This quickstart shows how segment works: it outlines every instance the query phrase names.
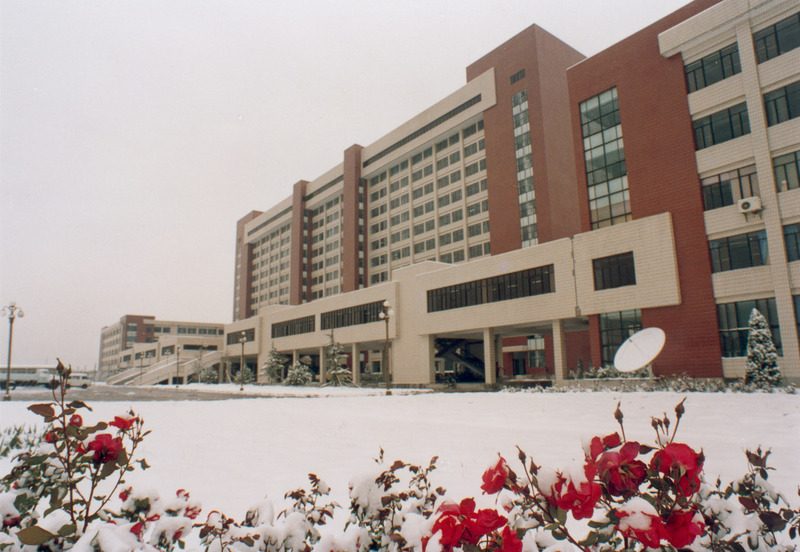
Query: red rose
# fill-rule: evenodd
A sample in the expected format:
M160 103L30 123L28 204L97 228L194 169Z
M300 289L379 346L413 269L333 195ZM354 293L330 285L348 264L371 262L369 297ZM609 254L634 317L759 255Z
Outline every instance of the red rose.
M144 522L140 521L136 523L130 528L130 532L140 537L144 528Z
M620 496L636 490L644 480L646 476L646 465L641 461L635 460L639 450L639 443L632 441L622 446L619 451L607 451L601 454L596 464L599 477L612 495Z
M693 542L697 536L703 535L705 528L704 523L701 516L697 515L695 511L676 511L671 514L664 527L665 538L676 548L682 548L687 546Z
M106 463L116 461L120 452L123 448L123 443L121 438L117 437L112 437L110 434L104 433L96 436L88 445L88 451L94 451L93 461L96 463Z
M657 549L664 534L663 522L659 516L643 512L634 512L618 511L617 514L620 518L620 522L617 528L624 536L637 540L647 547Z
M45 442L52 443L54 443L56 439L56 435L53 431L49 431L44 435Z
M593 437L590 443L590 449L589 454L592 460L596 460L601 453L612 448L618 447L621 443L621 439L618 433L615 432L602 438L597 436Z
M78 414L74 414L70 417L69 421L69 425L71 426L75 426L79 427L83 425L83 421L81 416Z
M108 425L116 427L123 431L130 429L139 418L133 417L125 417L115 416L114 420Z
M120 492L119 497L123 502L127 500L129 497L132 490L133 489L129 487Z
M501 543L500 552L522 552L522 542L517 536L516 532L511 529L507 524L503 529L501 536Z
M449 550L464 543L477 544L481 538L502 526L506 523L506 519L498 514L495 510L486 509L475 512L475 501L470 498L464 498L460 504L448 503L442 505L437 511L439 515L432 528L432 533L441 532L440 543L444 550Z
M703 460L702 454L695 453L688 445L680 443L670 443L653 455L650 466L666 475L672 475L679 490L685 496L690 496L700 488L700 474L702 470Z
M3 522L3 526L6 527L13 527L18 526L21 522L21 516L7 516L9 517L4 517Z
M494 494L503 489L510 470L507 466L506 462L501 456L496 465L488 469L482 476L483 484L481 488L485 494Z
M556 480L550 489L540 489L550 503L555 505L564 510L571 511L576 520L592 517L596 505L602 495L602 487L593 480L596 473L594 463L588 462L584 467L585 480L576 482L559 472L556 473Z

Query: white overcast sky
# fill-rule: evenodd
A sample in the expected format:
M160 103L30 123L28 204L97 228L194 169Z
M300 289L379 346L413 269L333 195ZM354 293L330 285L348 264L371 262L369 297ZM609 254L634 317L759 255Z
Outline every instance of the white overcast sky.
M55 363L56 356L80 369L95 369L101 328L117 321L124 314L151 314L163 320L231 321L235 222L251 210L265 210L291 193L291 185L301 179L312 180L342 161L342 151L354 143L366 146L464 84L466 66L534 22L587 55L592 55L680 7L687 0L405 0L272 1L268 0L0 0L0 303L16 300L26 315L14 324L13 364ZM9 321L0 320L0 365L5 365Z

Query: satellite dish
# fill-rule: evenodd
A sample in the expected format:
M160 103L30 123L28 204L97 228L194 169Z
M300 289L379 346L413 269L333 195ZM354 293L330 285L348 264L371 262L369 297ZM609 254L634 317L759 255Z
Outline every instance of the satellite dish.
M614 365L617 370L621 372L632 372L640 369L651 363L660 353L665 343L666 337L662 329L655 327L651 327L642 330L632 335L621 345L616 354L614 360Z

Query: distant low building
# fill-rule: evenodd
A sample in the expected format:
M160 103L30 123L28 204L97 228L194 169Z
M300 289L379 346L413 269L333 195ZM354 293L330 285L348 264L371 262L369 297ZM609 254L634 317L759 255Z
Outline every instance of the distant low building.
M154 363L164 354L173 354L179 343L188 350L216 350L224 335L224 323L214 323L178 321L161 321L150 315L128 315L121 316L119 322L103 327L101 334L99 358L99 379L103 380L114 374L135 366L147 366ZM165 346L159 348L159 342Z

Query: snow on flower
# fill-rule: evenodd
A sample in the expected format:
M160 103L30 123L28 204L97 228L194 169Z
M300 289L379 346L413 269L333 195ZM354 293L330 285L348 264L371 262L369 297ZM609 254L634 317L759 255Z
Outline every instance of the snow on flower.
M618 528L623 535L633 538L652 548L659 548L662 532L661 518L655 508L647 501L639 497L634 497L621 506L616 513L620 519Z
M157 549L139 541L137 535L131 532L126 526L115 525L96 520L89 525L86 532L82 535L71 549L71 552L95 552L99 550L106 552L156 552Z
M690 496L700 488L700 476L703 465L703 454L694 452L688 445L681 443L669 443L662 450L656 451L650 463L652 467L667 475L674 472L679 474L679 478L675 482L684 496Z
M14 502L17 496L15 493L5 492L0 494L0 517L4 522L8 519L17 517L21 514L14 505Z
M131 428L135 423L139 419L131 412L122 416L115 416L113 421L109 422L109 426L117 427L119 430L125 431Z
M509 475L510 471L504 458L500 457L497 463L492 466L485 471L482 477L483 482L481 488L485 494L496 494L502 490Z
M103 433L97 435L87 446L87 451L94 451L93 461L96 463L104 463L115 462L123 448L123 441L118 437L113 437L109 434Z

